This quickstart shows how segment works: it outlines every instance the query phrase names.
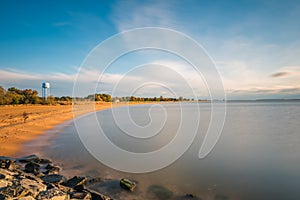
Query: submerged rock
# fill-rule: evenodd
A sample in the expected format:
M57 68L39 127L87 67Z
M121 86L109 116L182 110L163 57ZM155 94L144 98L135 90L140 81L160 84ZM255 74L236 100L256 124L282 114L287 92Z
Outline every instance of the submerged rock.
M125 178L124 178L120 180L120 185L121 187L130 191L133 191L134 190L136 186L136 182L133 181Z

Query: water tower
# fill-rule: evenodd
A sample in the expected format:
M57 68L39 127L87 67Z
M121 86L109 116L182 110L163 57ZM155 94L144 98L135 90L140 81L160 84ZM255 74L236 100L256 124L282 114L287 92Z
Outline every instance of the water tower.
M42 85L42 96L46 101L47 99L48 94L48 90L50 87L50 83L46 82L43 82Z

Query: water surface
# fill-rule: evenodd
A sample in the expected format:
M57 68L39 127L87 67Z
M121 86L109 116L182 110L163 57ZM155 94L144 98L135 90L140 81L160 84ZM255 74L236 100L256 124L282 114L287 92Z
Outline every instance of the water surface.
M159 171L142 174L123 173L109 168L100 163L89 154L80 141L74 125L71 121L44 135L36 141L28 144L28 148L32 150L34 145L39 154L51 158L58 164L63 166L63 173L68 176L80 175L110 179L104 183L98 183L90 187L99 191L110 195L117 199L180 199L186 194L193 194L202 199L241 199L245 200L262 199L279 200L283 199L300 200L300 102L236 102L227 104L227 116L221 137L214 149L207 157L202 160L198 159L199 149L211 117L211 105L207 103L199 103L200 115L199 130L194 142L185 154L173 164ZM180 107L177 103L163 104L165 112L159 107L152 107L149 115L150 105L133 106L129 108L133 122L142 127L152 122L150 118L160 119L152 124L153 129L161 124L167 114L167 119L159 133L148 140L137 140L125 134L114 121L112 110L104 110L97 113L97 117L109 139L123 149L134 152L146 152L161 148L172 139L180 123ZM117 180L122 177L127 177L138 181L138 186L136 192L130 193L120 189ZM87 135L96 130L96 124L89 124L89 119L93 115L87 115L76 122L86 124ZM194 103L183 103L186 110L194 111L198 105ZM120 107L113 110L121 116L128 112L127 107ZM192 113L188 121L192 121L196 118ZM125 120L123 126L129 122Z

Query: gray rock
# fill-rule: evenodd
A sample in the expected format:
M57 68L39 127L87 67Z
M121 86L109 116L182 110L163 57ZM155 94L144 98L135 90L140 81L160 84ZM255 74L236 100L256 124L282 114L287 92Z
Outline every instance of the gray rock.
M65 178L62 176L58 174L50 174L52 175L47 175L43 177L42 178L43 181L47 183L55 183L59 184L63 182L64 182Z

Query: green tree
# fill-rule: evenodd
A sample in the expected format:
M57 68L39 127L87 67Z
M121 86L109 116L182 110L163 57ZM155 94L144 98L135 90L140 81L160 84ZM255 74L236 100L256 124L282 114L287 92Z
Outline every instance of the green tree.
M1 85L0 87L0 105L2 105L6 104L6 91Z

